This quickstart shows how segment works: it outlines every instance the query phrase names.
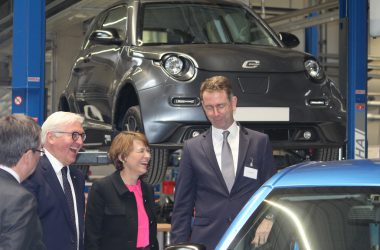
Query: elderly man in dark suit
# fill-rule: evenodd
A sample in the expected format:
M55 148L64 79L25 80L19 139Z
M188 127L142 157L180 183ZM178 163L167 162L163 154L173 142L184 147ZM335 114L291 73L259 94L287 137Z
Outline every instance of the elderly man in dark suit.
M37 213L37 204L33 195L22 187L20 183L26 179L35 169L41 154L43 151L41 150L40 133L41 129L33 119L24 115L19 114L4 117L0 119L0 217L0 249L25 250L38 250L46 249L42 241L42 232L40 223Z
M234 121L233 114L237 105L237 97L233 95L230 80L220 75L205 80L202 84L200 94L204 111L212 125L211 129L200 135L185 142L175 191L172 221L171 239L172 243L188 242L201 243L211 250L215 248L219 240L239 211L255 191L268 179L275 173L275 168L271 145L267 135L245 128Z
M48 250L82 250L84 247L83 241L84 233L84 213L85 209L84 188L85 182L83 174L76 168L69 165L76 161L77 154L83 145L86 136L82 126L83 118L77 114L66 112L55 112L47 118L42 127L41 139L46 154L41 158L34 174L32 175L23 183L25 187L33 193L37 199L38 207L38 212L43 228L43 240Z

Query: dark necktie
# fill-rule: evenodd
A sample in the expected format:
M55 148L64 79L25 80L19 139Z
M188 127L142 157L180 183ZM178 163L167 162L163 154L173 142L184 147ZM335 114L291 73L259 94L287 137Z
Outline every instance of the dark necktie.
M235 178L234 166L232 152L229 144L227 138L230 133L229 131L223 131L223 142L221 154L221 164L222 174L224 178L226 184L229 191L231 191Z
M64 191L69 208L70 212L71 219L75 230L75 246L77 246L76 241L77 243L77 236L76 229L75 216L74 205L72 191L70 187L70 185L68 181L67 174L68 169L67 166L64 166L61 171L62 172L62 176L63 182ZM77 247L73 248L76 249L76 248Z

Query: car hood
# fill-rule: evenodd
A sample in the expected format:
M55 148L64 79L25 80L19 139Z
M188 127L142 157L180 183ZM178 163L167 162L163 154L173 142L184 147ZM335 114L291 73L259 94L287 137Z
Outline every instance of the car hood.
M141 57L146 59L161 60L166 54L180 54L191 58L198 69L210 71L221 71L264 72L268 73L273 72L279 73L284 72L298 72L304 70L304 62L306 58L310 58L310 55L289 49L277 47L261 46L229 44L224 45L216 44L208 45L189 45L171 46L167 45L138 47L132 48L130 51L134 57ZM244 68L243 64L251 61L255 66L249 63L248 68Z

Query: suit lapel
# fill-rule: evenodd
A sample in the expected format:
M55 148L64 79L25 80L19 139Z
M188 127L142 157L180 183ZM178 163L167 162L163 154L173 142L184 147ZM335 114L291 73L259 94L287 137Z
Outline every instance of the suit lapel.
M70 174L72 181L74 189L76 200L78 218L79 228L79 232L84 232L83 228L84 226L84 220L85 208L83 179L81 179L85 177L81 176L78 175L80 175L80 171L73 166L69 166L70 170ZM82 235L80 235L80 239L78 240L81 240Z
M246 157L248 149L249 149L249 138L247 135L248 132L245 129L245 128L240 125L239 140L239 153L237 167L235 182L242 174L241 172L243 171L244 167L244 161Z
M75 167L71 166L69 166L70 171L70 175L73 185L75 193L77 205L78 209L82 203L83 203L81 199L81 195L84 191L84 188L81 183L80 180L82 177L78 176L78 171L76 171Z
M71 220L69 208L66 199L64 192L56 174L50 162L45 155L44 157L39 160L42 161L42 173L47 183L49 184L60 203L62 208L63 208L65 216L70 225L72 225Z
M225 182L219 166L216 157L215 152L213 146L211 129L209 129L201 136L203 136L203 140L201 140L201 144L204 152L205 152L205 156L208 160L209 164L214 171L215 173L216 178L221 182L222 186L224 186L226 192L228 193L228 189Z

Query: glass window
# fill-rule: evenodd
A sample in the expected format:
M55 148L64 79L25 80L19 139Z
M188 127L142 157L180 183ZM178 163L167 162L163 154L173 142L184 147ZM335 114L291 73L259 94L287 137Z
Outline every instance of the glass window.
M308 188L286 189L274 191L263 203L247 222L229 249L261 249L284 250L295 249L354 250L379 249L380 195L380 188L334 187L332 188ZM263 222L270 223L266 240L261 246L255 248L255 236Z
M116 30L120 38L124 40L126 39L126 30L127 16L127 12L125 6L119 6L109 11L103 23L101 28L103 29L107 29L111 28Z
M277 46L277 43L268 31L257 18L245 9L237 5L218 5L196 4L145 4L143 10L142 27L142 31L140 43L145 45L154 44L193 44L195 43L250 44L270 46Z

